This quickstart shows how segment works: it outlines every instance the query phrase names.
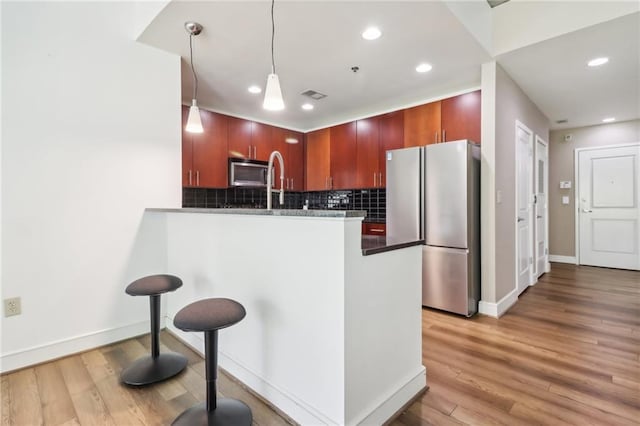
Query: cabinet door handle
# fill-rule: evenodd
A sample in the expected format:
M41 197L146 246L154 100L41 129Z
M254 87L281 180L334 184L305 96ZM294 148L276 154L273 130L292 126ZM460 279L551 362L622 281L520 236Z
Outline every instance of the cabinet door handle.
M291 185L290 189L293 190L294 188L294 178L291 178Z
M376 181L376 174L374 171L373 176L373 186L375 187L377 186Z
M255 145L253 148L254 153L254 157L252 158L257 159L257 148Z
M333 189L333 180L332 176L329 176L329 189Z
M446 130L443 129L442 132L442 142L446 142Z
M196 186L200 186L199 179L199 172L197 169L196 174Z
M249 151L248 158L251 159L251 155L252 151L251 149L251 145L249 145L248 149Z
M377 228L370 228L371 233L372 232L383 233L384 231L383 229Z
M192 170L189 170L188 173L188 185L191 186L192 184Z
M436 130L434 138L434 143L438 143L438 133Z

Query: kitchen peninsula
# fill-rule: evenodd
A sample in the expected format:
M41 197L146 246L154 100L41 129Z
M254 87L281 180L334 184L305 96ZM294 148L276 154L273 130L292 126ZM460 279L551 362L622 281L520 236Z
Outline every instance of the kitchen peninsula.
M365 212L353 211L215 209L146 209L144 220L154 228L154 243L166 246L166 269L184 280L181 290L167 295L166 325L175 334L202 353L204 341L195 333L183 333L172 326L173 315L182 307L195 300L211 297L227 297L239 301L247 310L247 317L234 327L220 333L218 364L298 423L305 425L329 424L333 425L382 424L426 387L426 372L422 364L421 309L421 247L411 246L364 256L361 246L361 223Z

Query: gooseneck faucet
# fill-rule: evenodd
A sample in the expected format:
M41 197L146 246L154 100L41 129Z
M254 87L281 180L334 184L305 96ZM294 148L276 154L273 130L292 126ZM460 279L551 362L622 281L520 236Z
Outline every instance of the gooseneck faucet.
M267 180L267 210L272 210L272 172L274 160L277 156L279 162L280 168L280 181L281 185L280 188L279 203L280 205L284 204L284 163L283 158L279 151L276 150L271 153L269 159L268 165Z

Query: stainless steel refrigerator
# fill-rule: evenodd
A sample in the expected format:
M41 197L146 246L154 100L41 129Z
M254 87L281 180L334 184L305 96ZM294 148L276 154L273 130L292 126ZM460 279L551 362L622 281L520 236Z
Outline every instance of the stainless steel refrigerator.
M424 239L422 262L422 305L472 317L477 312L480 295L480 146L468 140L463 140L418 147L387 151L386 160L387 182L386 196L387 200L387 243L397 243Z

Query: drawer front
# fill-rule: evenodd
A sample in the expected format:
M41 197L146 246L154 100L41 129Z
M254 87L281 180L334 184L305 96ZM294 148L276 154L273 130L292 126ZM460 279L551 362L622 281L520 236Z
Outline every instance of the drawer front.
M365 235L371 235L386 236L386 225L384 224L372 223L363 223L362 226L362 234Z

